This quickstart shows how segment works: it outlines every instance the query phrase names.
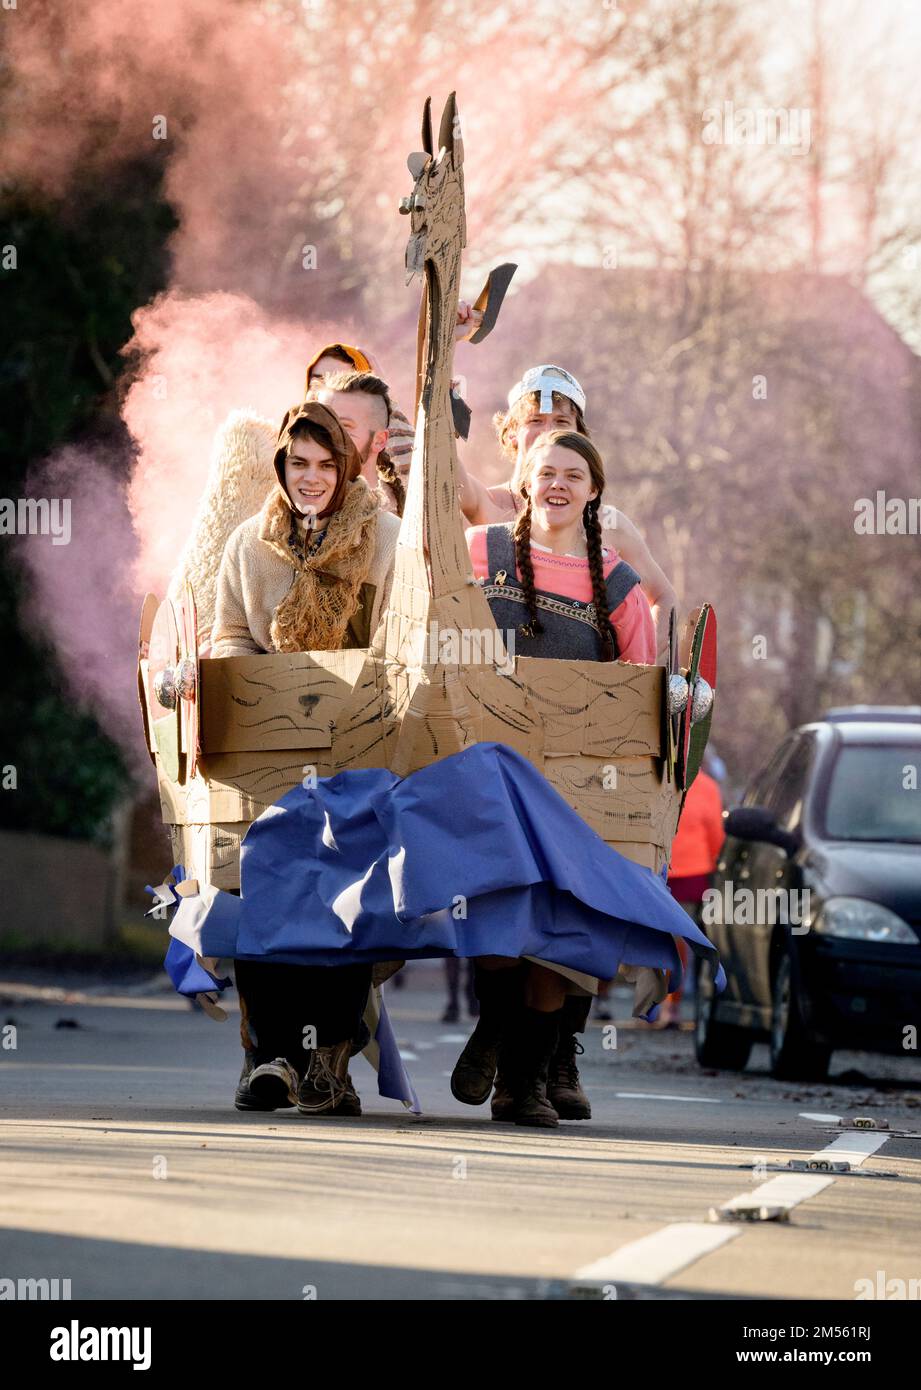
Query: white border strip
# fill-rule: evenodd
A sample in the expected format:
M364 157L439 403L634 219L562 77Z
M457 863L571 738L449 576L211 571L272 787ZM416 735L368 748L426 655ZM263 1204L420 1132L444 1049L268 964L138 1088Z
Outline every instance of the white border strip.
M742 1234L742 1227L709 1223L676 1223L623 1246L606 1256L576 1271L575 1279L628 1282L648 1285L657 1284Z
M859 1166L866 1159L882 1147L890 1136L889 1131L881 1132L856 1131L843 1134L827 1146L811 1155L809 1161L842 1158L847 1159L853 1167Z

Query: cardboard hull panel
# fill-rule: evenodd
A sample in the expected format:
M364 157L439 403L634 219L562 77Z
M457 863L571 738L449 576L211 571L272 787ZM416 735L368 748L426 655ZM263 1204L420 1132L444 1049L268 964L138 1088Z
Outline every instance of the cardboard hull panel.
M189 875L223 888L239 887L239 845L250 823L305 778L330 776L343 767L389 766L404 776L479 740L504 742L529 759L601 838L628 857L657 871L667 861L680 803L674 786L663 779L660 759L664 668L519 657L507 675L490 665L416 664L384 660L374 649L202 660L201 664L201 754L198 772L183 785L170 779L157 759L161 811ZM345 714L346 728L337 726L336 714Z

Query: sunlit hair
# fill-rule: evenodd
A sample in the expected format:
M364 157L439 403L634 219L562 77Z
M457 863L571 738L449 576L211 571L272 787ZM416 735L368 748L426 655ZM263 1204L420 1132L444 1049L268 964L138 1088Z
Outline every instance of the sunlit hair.
M519 514L513 530L517 565L529 614L529 622L520 629L524 635L536 635L544 631L539 619L530 542L532 501L527 485L547 449L554 446L570 449L587 463L591 486L598 494L586 503L582 516L587 546L587 553L596 617L596 626L602 640L602 661L615 660L616 641L609 617L603 563L602 530L599 518L599 508L606 481L603 458L586 433L557 430L539 436L529 448L525 456L519 490L525 499L525 507Z
M346 394L355 392L372 396L381 400L385 408L387 427L390 423L393 407L388 385L379 377L374 374L352 370L332 374L323 382L311 386L306 399L318 399L318 392L323 391ZM398 515L402 517L405 500L405 487L388 452L384 448L377 457L376 466L379 478L390 487L393 494Z
M342 363L350 371L354 370L354 363L352 358L344 348L338 345L332 345L330 348L323 352L322 357L329 358ZM316 370L315 366L311 369L310 384L313 385L313 375Z
M502 453L514 461L517 457L517 444L511 441L511 437L525 420L540 404L540 393L536 391L524 396L506 412L497 412L492 418ZM551 395L554 411L568 404L575 413L575 431L584 436L591 437L582 411L569 397L555 391Z

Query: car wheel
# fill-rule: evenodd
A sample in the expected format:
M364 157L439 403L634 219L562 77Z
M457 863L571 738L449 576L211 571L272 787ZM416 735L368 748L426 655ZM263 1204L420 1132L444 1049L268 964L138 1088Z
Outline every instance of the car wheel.
M703 1067L734 1070L743 1070L749 1058L753 1040L751 1033L747 1030L715 1021L716 992L714 988L712 970L709 964L704 962L698 966L696 977L695 1004L695 1052L698 1063Z
M832 1049L818 1043L809 1035L802 1022L799 997L789 951L785 948L778 961L773 983L770 1046L770 1071L775 1078L789 1080L823 1080L827 1076Z

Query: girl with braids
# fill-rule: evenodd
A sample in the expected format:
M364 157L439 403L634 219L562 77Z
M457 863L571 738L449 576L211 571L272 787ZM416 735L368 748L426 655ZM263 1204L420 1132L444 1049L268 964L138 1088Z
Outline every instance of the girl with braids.
M517 655L653 664L656 654L654 623L636 571L603 545L599 509L605 478L603 461L594 444L578 431L556 431L539 435L525 456L519 482L522 506L515 521L473 528L466 533L473 566L500 631L515 630ZM492 1107L493 1118L542 1127L557 1126L559 1118L590 1118L591 1108L580 1084L575 1058L581 1048L573 1034L584 1030L591 997L568 994L566 977L536 963L494 957L477 960L476 982L481 1018L452 1074L451 1091L461 1100L476 1105L486 1100L499 1067Z

